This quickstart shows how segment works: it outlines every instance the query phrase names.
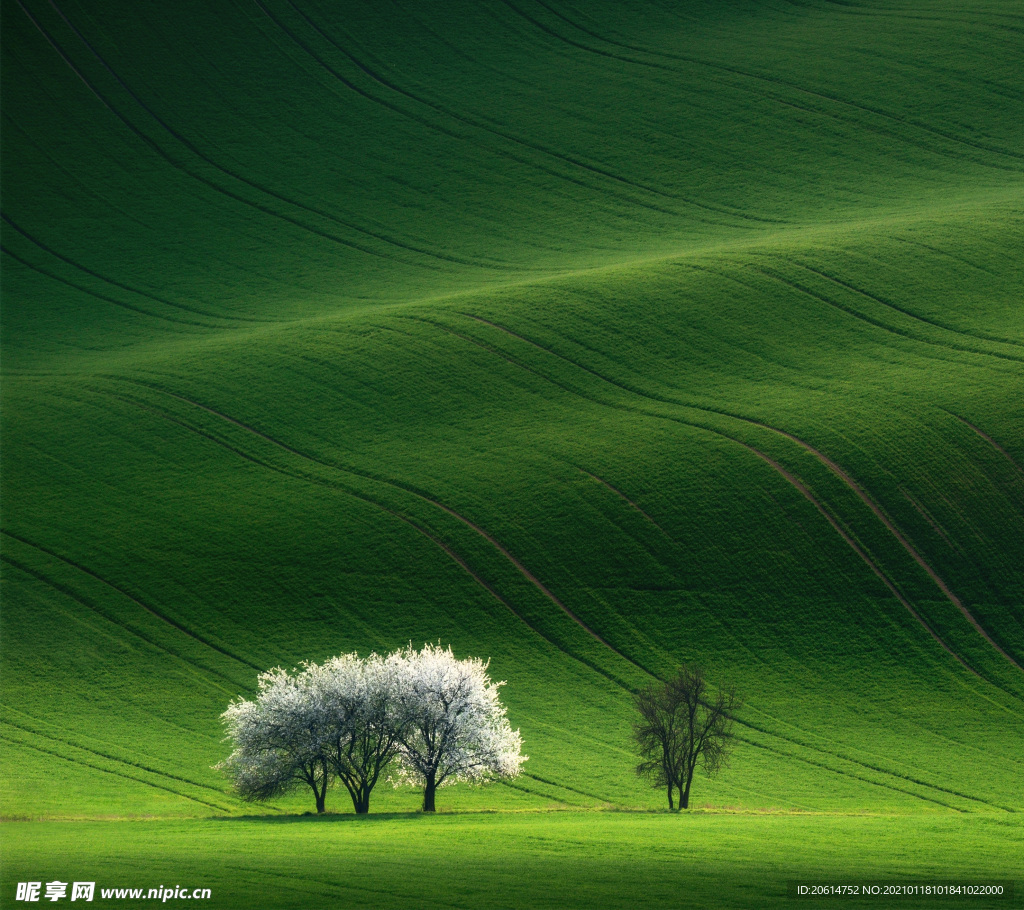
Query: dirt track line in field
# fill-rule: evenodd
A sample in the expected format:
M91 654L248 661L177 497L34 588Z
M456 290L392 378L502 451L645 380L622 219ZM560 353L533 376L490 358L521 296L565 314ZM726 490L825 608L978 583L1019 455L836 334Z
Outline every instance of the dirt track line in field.
M885 789L894 791L962 813L967 811L935 798L922 795L896 785L874 780L864 776L832 767L826 763L817 761L758 742L736 735L736 739L756 748L762 749L791 761L795 760L825 771ZM898 777L890 772L886 772L891 776Z
M899 601L929 633L940 645L946 651L972 674L980 679L984 679L981 675L967 664L954 652L943 641L916 612L895 588L892 584L881 571L859 548L848 536L845 532L838 524L824 509L824 508L802 484L791 475L765 455L759 452L746 444L741 442L718 431L713 430L693 424L690 424L677 418L665 417L661 415L647 414L634 408L622 407L627 410L631 410L642 415L655 418L668 420L672 422L694 427L696 429L701 429L713 433L747 448L754 454L761 458L782 474L789 482L794 484L824 516L829 522L840 534L844 539L861 557L872 570L886 585L893 593ZM830 752L820 747L808 745L797 740L791 739L779 733L772 733L761 730L757 731L775 737L791 745L812 750L831 757L857 765L859 765L867 769L901 780L910 780L910 778L893 771L887 771L864 763L856 759L849 758L838 754ZM892 785L881 783L836 769L824 764L810 761L801 757L799 760L816 765L830 772L848 776L882 787L906 793L917 798L943 805L948 805L938 800L934 800ZM513 562L521 572L529 580L533 579L533 583L540 587L540 590L544 593L563 609L567 613L569 612L554 596L535 579L506 551L497 542L490 538L491 543L503 552L507 559ZM576 622L599 642L617 655L635 666L647 675L656 679L657 676L633 661L620 652L597 635L584 624L574 617L573 617ZM431 503L437 507L443 509L459 520L465 523L478 533L487 538L486 532L474 525L466 519L458 515L441 504L413 491L410 491L400 485L390 484L398 489L410 492L422 499ZM318 461L279 442L270 438L251 428L246 427L250 431L271 441L275 444L292 452L300 457L318 464L338 470L346 471L347 469L333 465L329 465ZM244 427L245 425L226 415L223 415L197 403L171 393L158 389L153 389L172 396L182 398L187 402L206 410L209 410L216 415L233 423L237 423ZM582 660L574 655L570 655L585 665L607 677L610 681L628 691L631 691L628 687L624 686L622 682L616 679L606 672L599 669ZM437 541L434 541L447 552L449 556L459 563L464 570L469 571L468 567L460 560L455 557L453 553ZM919 785L945 793L952 791L947 791L940 787L920 781L912 781ZM482 582L474 573L469 572L480 584L494 596L501 600L497 593L491 590L489 586ZM752 725L739 720L740 725L749 727L751 729L759 729ZM960 794L953 794L967 799L984 802L984 800L978 800L974 797L964 796ZM779 754L787 755L787 757L795 757L776 749L768 749ZM393 512L392 512L403 521L409 521ZM533 628L529 623L525 623L528 627ZM492 323L488 323L498 328L501 328ZM428 534L426 535L433 540L432 536ZM371 477L370 479L380 479ZM516 363L514 360L509 362Z
M331 37L291 0L285 1L304 19L309 27L351 61L355 67L379 85L425 106L439 114L554 159L624 185L650 193L654 196L679 201L691 206L721 215L755 221L769 221L749 214L706 204L632 180L614 172L504 131L464 114L460 114L431 100L412 93L374 71ZM285 26L269 12L260 0L255 1L276 24L317 60L321 59L316 55ZM667 209L645 206L670 215L678 214ZM353 86L349 86L361 94L372 97ZM380 104L385 102L374 97ZM398 112L407 116L409 112ZM386 105L396 111L392 105Z
M609 644L573 613L508 551L484 530L451 508L419 491L378 477L317 459L265 434L234 418L180 395L143 383L136 383L148 389L182 401L235 425L260 438L302 459L330 470L339 471L387 485L418 498L445 512L471 529L488 542L516 568L520 574L586 632L605 647L649 676L649 671ZM370 498L341 487L336 487L347 494L379 508L412 527L436 544L490 593L497 598L531 629L560 650L565 650L540 633L487 584L482 581L454 551L406 516ZM164 418L196 433L263 467L303 480L311 479L300 474L291 474L240 451L215 438L168 415L160 414ZM610 674L575 655L568 655L618 683ZM151 411L139 402L128 402Z
M453 256L415 247L364 227L333 214L292 199L217 163L166 121L136 93L74 24L68 18L54 0L49 0L50 5L65 23L75 34L96 59L113 77L141 108L147 112L162 128L197 157L225 175L277 200L321 217L366 236L419 254L465 264L475 264L468 261L464 262ZM363 251L373 253L372 249Z
M0 740L64 760L71 764L85 767L161 790L219 811L230 811L230 807L214 804L166 786L118 771L102 767L96 764L66 755L54 750L49 749L8 736L0 735ZM6 721L0 721L0 723L9 723Z
M901 594L892 582L879 567L814 496L804 484L777 462L759 450L738 440L733 440L770 465L809 501L833 527L849 546L864 562L914 618L944 649L973 674L980 677L979 673L971 667L957 654L953 651Z
M746 421L762 427L789 439L812 455L836 476L862 500L896 539L907 553L920 565L951 603L955 605L962 614L983 638L1015 667L1020 670L1024 668L1000 647L909 541L904 536L875 501L855 480L833 461L816 449L792 434L785 431L751 419Z
M800 267L854 293L874 301L881 305L904 315L932 326L961 336L966 338L1017 347L1024 347L1022 343L1015 341L982 334L969 332L949 326L935 320L924 317L875 294L858 287L829 273L795 260L790 260ZM1024 358L1014 358L1010 355L1002 355L1012 359L1024 360Z
M523 771L522 775L545 785L565 790L612 805L616 805L614 801L574 787L548 780L537 775Z
M582 468L577 468L584 474L604 486L625 502L651 524L661 532L664 536L670 540L672 539L664 529L647 513L624 493L616 487L606 480Z
M1009 463L1014 466L1018 472L1024 473L1022 469L1004 448L991 437L985 433L979 428L958 415L946 410L946 412L973 431L977 435L986 442L994 449L1004 456Z
M462 558L444 544L434 540L450 557L454 561L482 587L505 607L520 621L543 640L547 642L567 656L606 678L616 686L623 687L623 682L601 667L569 651L542 633L519 613L506 598L501 595L474 572ZM585 631L593 636L592 632L584 627Z
M934 518L905 489L900 488L900 492L936 533L949 547L964 555L963 550L950 539L946 533Z
M172 324L193 326L216 329L225 327L209 323L205 323L154 312L134 306L87 288L28 261L5 246L0 246L3 252L27 268L37 273L86 295L130 312L150 318L163 320Z
M680 201L716 214L756 221L770 221L741 212L698 202L678 194L669 193L628 178L607 169L497 129L487 123L444 107L425 98L416 95L376 72L331 37L291 0L286 0L295 12L326 41L346 57L360 70L378 84L419 104L426 106L443 115L513 143L616 182L661 197ZM278 23L297 43L301 43L292 32L275 19ZM255 0L268 15L273 18L260 0ZM659 208L665 214L677 214L669 210ZM314 56L306 45L301 45Z
M250 432L271 442L275 445L288 451L306 460L325 467L344 472L352 473L358 476L365 476L369 479L388 484L396 489L411 493L421 499L430 503L436 507L444 509L448 511L446 507L417 491L409 489L399 484L392 482L384 481L371 475L364 475L359 472L351 471L351 469L344 468L319 461L279 441L267 436L259 431L244 424L237 420L191 400L168 391L147 385L144 383L137 383L145 388L185 401L185 402L201 409L206 410L215 415L229 422L237 424ZM962 665L974 675L981 679L983 679L980 674L968 665L940 639L937 635L910 606L894 587L875 565L864 555L850 539L836 522L825 512L823 507L815 500L808 490L807 492L802 494L808 496L810 500L815 506L829 521L829 522L841 535L849 543L854 547L872 570L893 592L897 598L929 633L936 639L936 641ZM772 466L775 467L775 463L771 461L768 457L758 452L746 444L739 441L719 431L713 430L709 428L694 424L689 423L678 418L668 417L664 415L650 414L638 409L623 405L618 405L617 408L634 412L651 418L667 420L671 422L691 427L714 434L743 446L749 449ZM827 755L849 761L855 764L864 764L854 759L850 759L827 751L818 747L807 746L807 745L796 740L792 740L782 734L772 733L768 735L774 736L790 744L806 748L810 748L815 751L819 751ZM641 671L650 676L657 677L649 671L634 662L595 634L577 619L577 621L582 628L607 647L612 651L624 659L638 667ZM526 341L543 351L547 353L552 354L557 357L562 357L553 352L535 343L521 337L495 324L479 318L477 321L485 322L490 325L503 331L521 340ZM482 530L473 525L463 518L457 515L453 512L448 513L466 523L479 534L485 534ZM409 521L386 507L381 507L393 514L401 520L406 521L415 527L415 523ZM610 676L610 674L604 673L611 681L629 691L628 687L626 687L619 681ZM883 771L881 772L900 779L902 776L894 772ZM787 476L786 478L786 472L780 466L775 469L780 470L787 481L791 482ZM598 378L605 380L600 375L593 372L584 367L583 369L591 373ZM281 471L279 469L261 462L256 462L275 470ZM821 766L836 773L846 773L841 771L837 771L826 766ZM504 358L511 363L521 366L523 366L515 361L508 358ZM571 392L579 396L579 392L574 392L566 387L562 387L567 391ZM288 475L291 476L296 476L302 479L310 480L309 478L305 478L300 475ZM872 770L877 770L868 765L863 766ZM751 726L751 729L757 729L750 725L741 723L740 725ZM586 399L589 400L594 400L595 403L602 404L601 402L593 399ZM512 554L508 554L506 550L506 558L510 558ZM529 370L529 372L537 372L528 368L524 368ZM255 461L251 456L245 456L248 458ZM360 496L356 498L366 499L364 497ZM934 785L922 784L924 786L932 786ZM898 790L901 788L889 788ZM584 663L589 666L585 661L580 661ZM888 785L880 784L880 786L886 786ZM432 535L426 534L429 538ZM129 380L127 381L134 382L134 380ZM536 374L543 377L542 374ZM627 388L626 391L632 391ZM733 415L724 415L728 417ZM289 473L283 471L280 473ZM611 384L615 385L618 387L616 383ZM451 552L447 555L451 556ZM925 797L921 797L922 799L926 799ZM500 545L497 545L500 550ZM238 451L233 449L232 449L232 451ZM373 500L366 500L371 502ZM935 789L942 789L936 787ZM379 505L377 503L372 504ZM572 361L567 362L572 363Z
M219 194L327 240L379 258L424 268L439 268L422 262L410 263L385 252L322 230L253 200L244 197L174 159L162 146L125 116L103 95L72 61L64 50L23 5L21 0L16 1L39 32L95 97L119 120L150 149L170 166ZM196 157L223 174L249 187L288 204L336 222L354 231L389 242L356 225L280 195L217 164L171 127L139 99L130 87L109 66L55 5L50 2L58 14L79 37L92 53L142 109L148 112L164 130Z
M387 484L419 498L450 515L486 540L514 566L524 578L596 640L646 673L645 669L615 649L591 629L541 582L514 556L489 533L447 505L411 488L368 475L313 458L263 433L236 419L184 397L164 390L157 390L208 412L241 428L297 456L330 469L345 471Z
M967 353L1024 363L1024 357L939 340L926 338L899 327L888 324L808 288L770 268L749 264L748 268L783 285L828 305L861 321L887 332L915 342L963 353ZM871 295L858 292L884 306L935 329L950 331L959 336L977 341L975 337L951 330L930 321L921 318L910 312L886 303ZM795 263L811 273L816 274L852 291L857 292L855 288L799 263Z
M201 789L209 790L222 796L224 792L216 787L186 778L101 751L49 732L44 732L15 722L5 716L1 722L39 737L61 743L104 759L115 762L178 782ZM21 711L16 712L38 722L39 719Z
M1019 172L1019 168L998 164L966 154L929 145L927 141L899 133L894 126L911 126L952 143L975 149L1017 157L1016 153L984 147L896 116L816 91L780 79L760 75L700 58L662 52L606 38L580 25L541 0L536 3L579 31L605 44L651 56L680 61L713 73L721 73L733 77L731 82L719 75L717 81L721 84L759 98L799 110L816 117L824 118L932 153L956 160L969 162L1000 170ZM678 76L683 74L678 68L596 48L570 39L516 9L519 14L544 32L576 48L625 63L661 70ZM828 109L828 104L851 108L861 114L870 114L889 122L883 128L855 116L851 118ZM780 87L827 104L823 107L806 107L776 93ZM510 6L509 0L501 0Z
M460 333L442 324L426 318L407 315L403 317L430 325L450 335L475 346L532 375L562 390L568 394L602 407L691 427L715 433L715 431L677 419L647 412L630 405L608 402L585 394L511 357L499 349L474 338ZM630 393L634 390L617 384L579 364L488 320L464 312L458 314L500 330L506 334L532 345L545 353L559 358L605 382ZM723 627L725 634L729 635L737 646L747 651L753 659L757 659L744 642ZM656 527L671 541L675 543L669 535L655 523ZM587 472L575 465L579 471Z
M606 407L612 406L594 399L588 398L577 391L557 381L506 355L499 350L471 337L462 334L441 323L425 318L409 315L405 315L401 317L429 325L500 358L511 365L524 370L561 389L567 393ZM611 484L599 477L574 464L573 467L609 489L626 502L664 535L672 544L676 543L659 524L624 494ZM556 600L556 604L564 610L591 635L608 648L649 675L654 675L598 636ZM667 568L660 558L648 549L652 557ZM634 413L635 409L624 406L613 406Z
M207 647L260 672L261 668L245 659L234 654L222 647L206 640L180 623L140 600L85 566L42 545L33 542L8 530L4 530L0 532L67 564L92 577L134 603L145 611Z
M518 569L521 575L558 607L571 619L598 642L627 661L645 673L649 672L639 664L615 648L588 626L541 582L514 556L487 532L449 507L434 501L434 505L446 512L473 530L485 539Z
M547 800L551 802L553 798L550 794L545 794L540 791L533 789L522 784L517 777L516 781L506 779L502 779L497 783L501 786ZM563 800L562 803L566 806L573 805ZM521 773L520 777L526 777L525 773Z
M480 586L507 609L521 622L542 639L572 659L605 677L614 684L621 687L622 682L603 668L570 652L542 633L519 613L508 600L486 582L468 565L466 561L447 545L399 514L390 510L385 510L414 526L438 546ZM610 647L584 625L583 629L606 646Z
M938 138L973 149L1016 159L1024 159L1024 154L971 141L942 131L910 119L817 90L808 89L780 78L757 74L719 63L624 43L601 35L580 25L541 0L535 0L538 4L577 30L606 44L657 57L676 60L726 72L747 79L780 86L835 104L852 108L865 114L870 114L902 126L914 128ZM594 53L608 56L608 52L585 46L556 35L568 43ZM648 62L621 57L615 58L647 66L655 66ZM535 22L537 26L554 35L555 33ZM991 167L999 167L988 162L981 162ZM999 169L1011 169L1004 166ZM909 142L905 137L899 137Z
M919 247L938 254L954 261L960 262L976 270L997 278L999 277L996 272L977 264L966 258L952 253L939 247L933 246L917 240L914 240L894 234L890 238L896 242ZM988 339L991 340L1001 340L1005 341L1005 339Z
M0 559L85 607L102 619L153 647L182 662L189 670L205 683L213 684L230 696L234 695L237 684L222 672L199 664L136 631L127 624L114 619L101 610L97 606L62 583L56 582L5 553L0 555ZM207 677L210 673L230 683L233 688L229 689L221 684L213 682Z
M884 768L839 752L832 752L822 747L795 739L784 737L765 728L760 727L748 721L744 721L744 726L768 736L774 736L806 749L856 765L867 770L882 774L945 794L958 797L969 801L976 802L1011 813L1015 810L976 796L931 783L898 771L891 771Z
M911 614L944 649L975 675L981 676L968 665L944 642L903 597L875 563L867 556L838 523L824 508L803 484L776 462L760 451L724 433L674 418L653 414L647 416L664 419L707 431L743 446L770 465L814 505L825 518L883 582ZM462 315L493 327L548 354L563 360L616 387L632 393L644 396L562 356L493 322L464 312ZM764 424L757 424L778 433Z
M530 345L548 355L553 356L569 364L574 367L587 373L601 381L628 392L643 397L652 398L629 387L616 382L577 362L511 330L499 324L480 316L465 312L459 312L461 316L489 326L513 338ZM672 403L666 399L664 403ZM657 402L659 399L651 398Z
M975 676L981 676L947 645L903 596L870 557L862 550L801 482L769 457L753 447L725 433L675 418L650 413L648 416L670 420L710 432L743 446L770 465L814 505L858 555L884 583L899 601L944 649ZM812 453L867 503L905 548L922 566L985 639L1015 666L1020 666L996 644L909 544L865 492L836 465L797 437L758 421L693 405L686 405L666 399L664 402L742 421L788 438ZM466 317L488 325L581 369L603 381L633 394L655 401L661 400L615 382L559 354L484 318L462 313Z
M580 31L606 44L649 55L683 62L714 72L726 73L740 78L740 82L725 82L721 83L751 95L806 112L814 116L826 118L954 160L970 162L994 169L1019 173L1021 168L997 163L946 148L939 148L924 141L895 131L892 127L880 128L861 119L850 119L825 109L804 107L769 90L751 88L751 83L782 87L832 104L848 106L864 114L872 114L892 123L916 128L950 142L979 150L1017 157L1016 153L984 147L893 115L816 91L802 88L796 84L693 57L665 53L622 43L601 36L576 24L547 5L539 4ZM508 0L501 0L511 9L541 31L572 47L623 63L664 71L677 76L681 74L678 68L596 48L576 41L550 28L511 4Z
M807 451L834 474L866 504L906 551L924 570L942 592L986 641L1015 667L1024 670L1017 662L998 645L911 544L906 539L874 501L842 468L805 442L792 434L751 418L667 399L660 399L616 382L574 361L489 320L466 313L460 315L491 326L548 354L556 357L615 387L647 399L684 407L737 420L785 437ZM811 500L894 593L911 613L947 651L975 675L981 676L961 659L937 634L910 605L869 557L849 537L809 492L805 486L800 491ZM718 430L708 430L746 447L772 465L792 483L798 483L794 477L758 450ZM679 420L687 425L700 426Z
M17 223L7 213L1 213L0 217L15 231L39 249L74 269L100 281L124 291L169 307L199 316L230 321L249 323L269 321L210 312L137 289L111 278L105 276L71 259L40 240ZM142 312L148 312L121 302L119 305ZM197 325L203 325L203 323L193 323ZM68 280L64 283L72 284Z
M523 139L496 129L491 126L411 93L372 70L329 36L303 12L290 3L299 15L326 41L334 47L369 78L379 85L452 120L529 150L536 152L579 169L655 195L679 200L716 214L729 215L733 213L706 206L683 197L666 194ZM625 197L608 187L595 183L587 183L580 179L555 170L541 163L500 148L488 146L471 136L461 134L388 102L364 90L341 74L317 54L298 36L269 11L259 0L255 1L274 24L311 57L327 72L348 88L361 96L432 130L483 149L489 154L496 152L504 157L589 190L609 195L666 215L678 216L678 212L653 203ZM706 220L710 223L723 224L728 222Z

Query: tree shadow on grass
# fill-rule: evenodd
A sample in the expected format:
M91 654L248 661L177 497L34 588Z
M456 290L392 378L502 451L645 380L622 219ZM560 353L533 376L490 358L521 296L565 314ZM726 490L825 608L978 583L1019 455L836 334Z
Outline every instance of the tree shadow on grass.
M254 814L234 816L211 816L210 821L231 823L238 822L261 822L269 824L306 824L355 823L372 823L378 821L385 821L441 818L455 816L473 816L501 814L500 810L450 811L438 811L430 814L417 810L406 812L383 812L358 815L352 812L326 813L319 815L313 812L274 815L262 814L258 815Z
M663 808L617 807L596 809L583 809L576 807L519 810L496 809L440 810L432 813L419 810L400 812L381 812L358 815L353 812L329 812L319 815L313 812L270 814L251 814L232 816L209 816L208 821L232 823L241 822L261 822L269 824L300 824L371 823L378 821L387 821L420 819L425 820L455 817L474 817L498 815L509 816L523 816L543 814L577 813L623 815L667 815L683 817L711 814L794 814L786 810L747 810L738 812L732 808L695 807L687 811L671 810Z

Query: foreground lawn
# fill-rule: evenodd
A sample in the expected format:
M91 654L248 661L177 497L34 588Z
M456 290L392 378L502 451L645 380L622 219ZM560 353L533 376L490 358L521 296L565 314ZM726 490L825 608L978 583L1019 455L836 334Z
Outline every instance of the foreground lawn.
M795 900L787 895L787 882L855 883L873 880L900 882L1007 880L1019 875L1024 850L1024 824L1013 815L899 815L559 812L525 813L402 815L248 818L158 821L14 822L3 827L4 858L0 904L13 907L17 881L97 881L96 903L130 907L135 901L102 899L100 888L211 888L205 907L502 907L660 907L891 906L885 899ZM1014 898L999 900L899 900L900 907L940 906L999 907L1024 906L1024 882L1017 881Z

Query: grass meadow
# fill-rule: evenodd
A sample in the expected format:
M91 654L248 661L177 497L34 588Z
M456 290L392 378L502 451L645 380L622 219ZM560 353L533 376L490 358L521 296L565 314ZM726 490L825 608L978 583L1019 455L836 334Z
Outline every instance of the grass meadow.
M988 817L970 820L946 815L854 815L725 813L529 812L502 812L469 814L291 817L274 819L238 817L190 821L14 823L26 829L5 862L4 885L29 875L94 879L112 888L209 887L213 906L247 908L268 905L299 909L310 906L383 907L431 906L488 908L593 906L606 907L831 907L838 899L792 898L790 892L798 883L867 885L928 879L1004 882L1020 855L1024 833L1019 821ZM840 899L842 907L893 906L883 899ZM935 901L901 897L897 906L932 907ZM106 901L109 905L147 907L146 898ZM1021 906L1017 891L989 906Z
M1024 899L1024 281L1024 11L1012 0L649 0L628 4L579 0L186 2L160 8L113 0L3 0L2 515L1 906L28 880L209 887L219 907L815 906L787 896L786 883L807 876L899 881L1016 879L1016 905ZM437 818L421 817L416 792L379 785L363 820L336 789L319 820L304 793L257 807L240 802L213 766L228 753L218 715L267 668L441 640L460 656L486 657L530 758L514 782L439 791ZM716 779L695 781L692 812L675 816L633 772L630 694L686 662L700 663L713 684L734 684L745 700L733 761Z

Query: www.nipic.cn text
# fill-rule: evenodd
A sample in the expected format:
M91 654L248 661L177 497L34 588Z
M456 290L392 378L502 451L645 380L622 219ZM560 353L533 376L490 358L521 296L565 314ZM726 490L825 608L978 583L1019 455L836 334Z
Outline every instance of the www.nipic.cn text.
M162 886L154 888L130 888L122 887L100 888L97 896L96 882L73 882L54 881L46 883L38 882L18 882L15 900L29 902L70 900L91 902L98 896L102 899L149 899L165 902L172 900L211 899L211 888L188 888L180 886Z

